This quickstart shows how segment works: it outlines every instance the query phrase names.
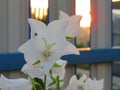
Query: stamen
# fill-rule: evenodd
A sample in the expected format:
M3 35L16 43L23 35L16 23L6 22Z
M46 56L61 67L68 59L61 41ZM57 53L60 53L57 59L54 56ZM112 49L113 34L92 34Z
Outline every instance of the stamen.
M42 38L45 44L46 49L43 51L42 55L45 60L47 60L49 57L51 53L50 51L53 46L54 44L55 46L55 43L49 44L47 42L45 38Z

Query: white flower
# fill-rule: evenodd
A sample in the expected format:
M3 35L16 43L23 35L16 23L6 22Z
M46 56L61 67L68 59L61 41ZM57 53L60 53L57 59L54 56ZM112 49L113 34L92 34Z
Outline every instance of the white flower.
M84 90L83 85L84 85L84 81L88 78L87 77L85 74L78 80L76 77L76 75L73 75L70 80L69 84L65 90Z
M60 11L60 14L59 19L65 19L69 21L69 22L65 30L66 32L66 36L73 37L77 36L79 34L84 31L81 27L80 29L80 21L82 17L83 16L77 15L70 16L65 13L66 12Z
M52 71L52 76L55 77L59 76L59 80L64 80L64 76L65 76L65 67L67 63L67 61L64 60L58 60L58 61L56 61L56 64L57 64L56 66L54 65L51 70ZM62 86L64 82L65 81L59 82L61 87ZM55 88L55 85L53 85L49 87ZM57 65L59 65L57 66ZM51 82L52 82L52 81Z
M33 78L44 78L45 73L43 71L42 66L41 68L40 64L35 65L28 63L26 63L22 68L22 70L20 71L24 72L24 73L29 75Z
M31 90L32 86L30 82L29 81L29 80L21 78L17 79L8 79L6 78L2 75L1 74L0 81L0 86L1 90Z
M24 73L29 75L33 78L39 78L43 80L44 80L44 78L45 72L44 74L42 67L41 69L41 64L32 65L34 64L31 65L30 63L26 63L23 67L22 69L22 73L23 71ZM67 63L67 61L63 60L60 60L56 61L56 62L51 69L52 73L52 75L55 79L58 75L60 80L64 80L65 72L65 67ZM50 74L47 74L47 85L45 86L54 88L56 86L54 85L49 86L49 84L53 82L50 76ZM60 82L60 86L62 86L63 82Z
M26 58L27 57L29 56L29 60L26 60L27 62L31 63L31 62L36 62L38 60L40 61L42 66L41 66L42 67L44 72L47 74L51 68L54 63L61 58L61 56L63 56L63 55L67 55L67 54L79 54L79 51L76 48L75 46L70 43L68 41L67 42L65 37L65 33L64 33L65 31L64 29L65 29L67 22L66 20L56 20L56 21L52 22L50 24L48 24L48 26L45 25L45 24L40 21L39 22L37 21L37 26L36 26L36 29L40 29L40 35L37 36L29 40L18 49L20 52L24 53L24 57ZM35 23L36 21L33 20L32 21L34 21L33 23ZM36 25L36 24L33 24ZM32 25L31 25L32 26ZM34 27L35 27L35 26Z
M60 77L60 79L64 79L65 71L65 67L67 63L67 61L63 60L60 60L56 61L56 64L60 66L53 66L52 69L53 76L55 77L59 75Z
M85 89L86 90L103 90L103 86L104 80L103 79L99 80L93 79L95 80L91 80L90 78L88 79L87 80L87 81L84 87Z
M71 79L69 84L67 88L64 90L103 90L103 84L104 80L103 79L99 80L92 80L85 75L84 75L78 80L75 75L71 78Z

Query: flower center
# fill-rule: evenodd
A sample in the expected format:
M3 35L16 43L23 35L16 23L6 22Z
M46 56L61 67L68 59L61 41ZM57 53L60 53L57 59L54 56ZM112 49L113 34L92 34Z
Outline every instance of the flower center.
M50 51L51 49L55 44L56 43L48 44L45 38L42 38L45 44L45 48L46 47L44 51L42 53L43 58L46 60L50 57L51 53Z

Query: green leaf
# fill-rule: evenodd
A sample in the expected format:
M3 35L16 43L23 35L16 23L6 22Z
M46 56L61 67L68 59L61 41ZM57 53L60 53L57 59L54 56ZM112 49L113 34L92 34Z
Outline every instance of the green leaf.
M80 73L76 74L77 81L78 80L79 80L82 75L83 74Z
M41 63L40 60L37 60L36 62L31 65L37 65Z

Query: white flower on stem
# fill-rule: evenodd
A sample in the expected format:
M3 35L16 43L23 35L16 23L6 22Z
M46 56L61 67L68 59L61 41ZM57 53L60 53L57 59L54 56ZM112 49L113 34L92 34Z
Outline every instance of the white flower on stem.
M84 75L78 80L75 75L71 78L71 79L69 84L67 88L64 90L103 90L103 86L104 80L103 79L99 80L92 80L88 77L85 75Z
M85 89L86 90L103 90L104 79L103 81L103 79L99 80L93 79L95 80L93 80L89 78L88 78L86 83L84 87Z
M67 24L67 21L65 20L57 20L52 22L47 26L43 23L40 21L38 22L37 20L38 25L36 28L39 29L40 29L40 35L37 36L29 40L18 49L20 52L24 53L25 58L26 56L30 56L30 59L26 61L29 62L36 62L38 59L41 63L41 67L42 67L44 72L47 74L51 68L54 63L61 58L61 56L69 54L78 54L79 56L79 52L74 45L73 45L67 41L66 42L65 34L65 30L64 30ZM38 26L39 26L39 28L37 28ZM34 25L36 25L35 23Z
M64 19L69 21L69 22L65 30L66 32L66 36L70 37L74 37L83 32L84 31L80 26L80 21L82 17L83 16L77 15L69 16L69 15L62 11L60 11L59 19Z
M56 61L56 62L53 66L51 70L53 78L57 78L55 77L59 76L60 83L59 81L60 87L63 85L64 81L65 71L65 67L67 63L67 61L63 60L60 60ZM55 88L55 84L54 84L49 87L54 88ZM52 78L50 82L54 82L52 80ZM50 76L50 78L51 78L51 77ZM49 82L49 84L50 84L50 83Z
M32 63L32 65L29 63L27 63L23 66L22 71L23 72L26 74L27 74L33 78L38 78L44 80L44 78L45 72L44 74L42 67L41 69L41 64L40 63L38 64L33 65ZM67 63L67 61L63 60L59 60L55 62L55 63L51 69L52 73L52 77L55 78L58 76L61 77L58 79L63 80L64 80L65 72L65 67ZM54 84L50 86L49 86L53 81L51 78L50 74L47 74L47 82L46 80L47 84L46 82L47 86L46 84L47 88L50 87L54 88L55 86L55 84ZM60 82L60 86L62 86L63 82L64 81Z
M60 66L56 66L54 65L51 70L52 70L53 76L55 77L59 75L60 77L60 79L64 79L65 71L65 67L67 63L67 61L63 60L60 60L56 61L56 64Z
M87 78L87 77L84 73L83 76L78 80L76 76L77 75L73 75L70 80L69 84L65 90L86 90L83 88L84 82Z
M32 86L29 80L21 78L17 79L8 79L2 75L1 74L0 81L0 86L1 90L31 90L32 88Z

